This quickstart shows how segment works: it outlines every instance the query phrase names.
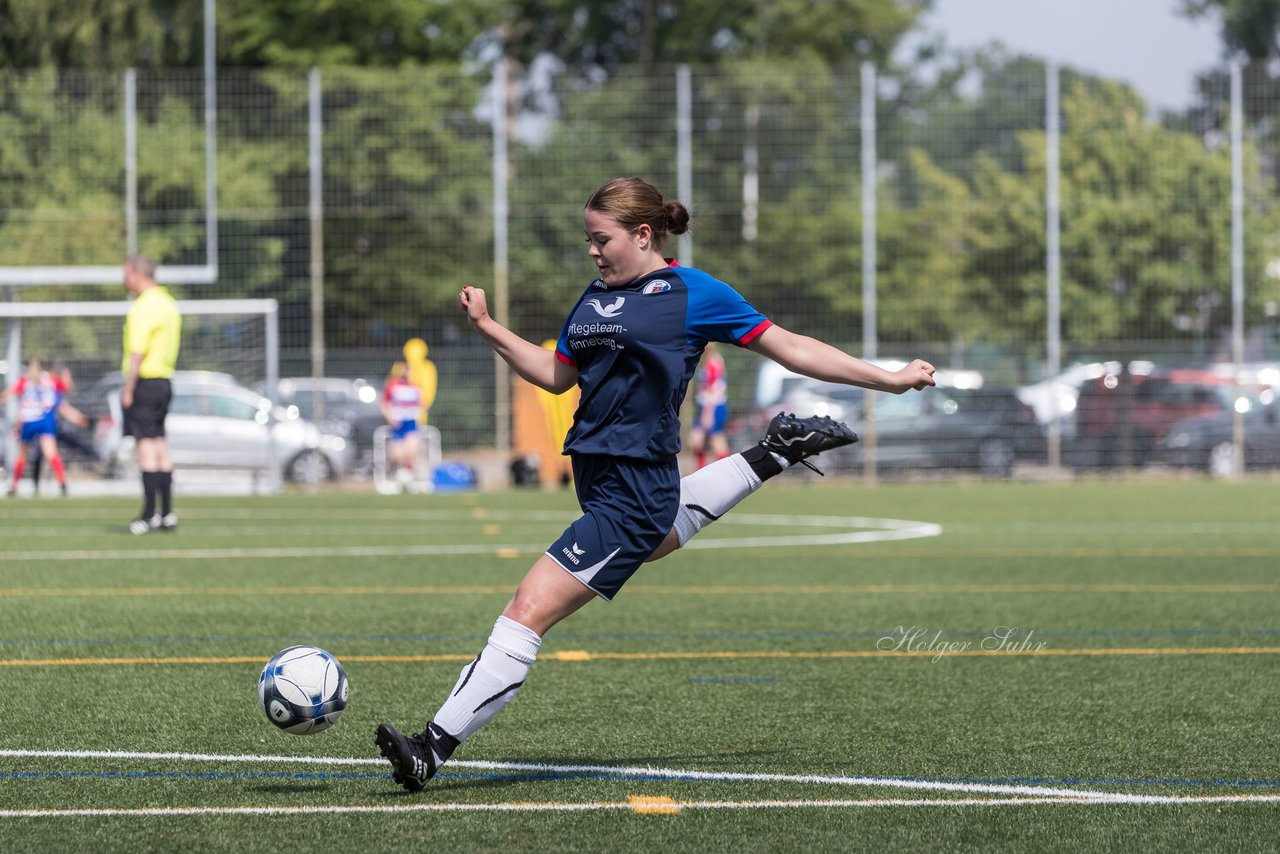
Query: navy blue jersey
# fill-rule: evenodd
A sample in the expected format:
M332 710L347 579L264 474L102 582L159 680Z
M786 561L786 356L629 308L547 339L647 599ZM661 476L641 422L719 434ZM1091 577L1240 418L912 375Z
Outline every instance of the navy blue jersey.
M680 452L679 409L707 341L714 341L744 346L773 324L731 287L699 270L674 266L652 273L623 286L607 289L599 279L589 285L568 317L557 343L556 357L577 369L581 399L565 443L565 453L595 454L659 462Z

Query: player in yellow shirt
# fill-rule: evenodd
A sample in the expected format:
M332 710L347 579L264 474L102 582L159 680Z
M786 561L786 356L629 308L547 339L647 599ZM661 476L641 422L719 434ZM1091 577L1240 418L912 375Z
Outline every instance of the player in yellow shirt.
M124 418L124 434L135 437L135 453L143 484L144 502L141 514L128 526L132 534L139 535L154 531L174 531L178 522L172 508L172 464L165 433L165 421L172 396L171 382L179 350L181 331L181 316L174 299L167 290L155 282L156 263L144 255L132 255L126 261L124 267L124 285L134 301L127 315L124 327L123 387L120 395Z

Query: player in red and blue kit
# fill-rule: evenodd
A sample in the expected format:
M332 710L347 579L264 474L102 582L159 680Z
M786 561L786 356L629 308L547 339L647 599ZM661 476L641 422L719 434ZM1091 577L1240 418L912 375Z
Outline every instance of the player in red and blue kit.
M728 392L725 362L715 342L709 342L705 347L695 386L695 418L690 430L689 443L694 453L696 469L701 469L708 464L707 452L709 448L716 461L728 456L729 450L725 432L728 416Z
M57 446L57 417L59 412L81 426L88 426L87 418L63 399L68 389L60 377L44 369L40 358L32 357L28 362L26 371L13 386L3 392L3 398L17 397L19 401L19 452L14 462L12 481L8 491L9 496L15 495L25 468L28 451L33 442L38 444L44 458L48 460L64 495L68 489L65 468Z
M933 386L933 366L918 359L894 373L862 361L813 338L792 333L772 323L728 285L699 270L675 266L661 251L668 237L688 230L689 212L639 178L617 178L594 190L584 208L588 253L599 272L572 309L553 353L515 334L488 315L485 291L464 286L459 300L475 330L523 379L556 394L578 385L581 399L565 444L582 513L529 569L478 656L463 669L450 695L421 733L406 736L387 723L378 726L374 741L391 764L395 781L410 791L420 791L460 743L505 707L523 684L547 630L595 598L611 599L642 564L669 554L785 468L815 454L857 441L847 426L826 418L774 417L762 442L680 479L677 455L680 450L679 408L707 343L714 341L746 347L806 376L894 393Z
M421 433L419 426L419 416L422 408L423 394L421 388L409 380L405 363L399 362L394 365L383 391L381 406L381 411L391 430L388 446L388 456L398 480L414 483L418 480L418 463L420 451Z

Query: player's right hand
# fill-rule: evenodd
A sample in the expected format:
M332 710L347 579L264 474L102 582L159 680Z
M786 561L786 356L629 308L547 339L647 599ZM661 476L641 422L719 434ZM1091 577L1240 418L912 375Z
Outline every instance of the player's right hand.
M484 290L470 285L464 285L460 293L460 306L466 312L471 323L476 324L487 316L487 298Z

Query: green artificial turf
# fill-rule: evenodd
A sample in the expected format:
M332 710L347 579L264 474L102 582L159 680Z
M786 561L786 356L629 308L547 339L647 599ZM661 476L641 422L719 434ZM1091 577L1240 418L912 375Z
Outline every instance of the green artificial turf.
M0 512L0 834L5 851L98 850L605 850L616 851L1270 849L1280 837L1280 571L1280 483L1189 480L862 485L791 480L771 484L677 554L642 569L612 604L596 601L549 633L528 682L510 708L465 744L427 791L412 797L394 786L371 741L377 722L418 730L477 651L525 569L576 513L568 492L518 492L397 497L350 494L180 499L178 533L133 537L124 532L131 500L10 500ZM273 653L296 642L323 646L345 663L352 702L332 730L303 738L276 731L257 707L257 672Z

